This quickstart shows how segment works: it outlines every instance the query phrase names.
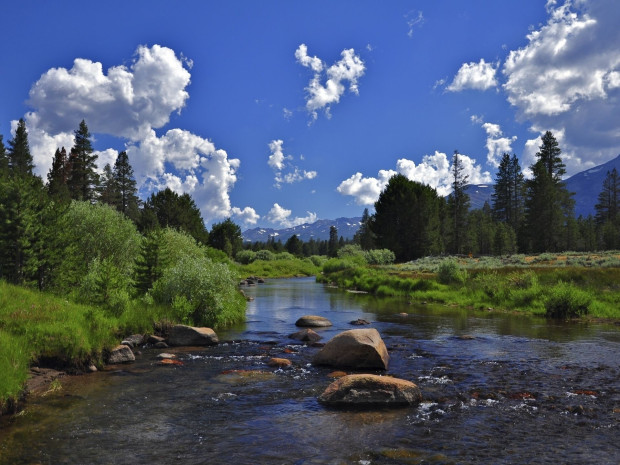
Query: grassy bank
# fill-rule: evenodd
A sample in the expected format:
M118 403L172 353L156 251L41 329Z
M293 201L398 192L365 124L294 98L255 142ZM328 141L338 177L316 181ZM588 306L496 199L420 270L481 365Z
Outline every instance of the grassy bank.
M321 271L321 264L326 260L322 257L312 257L303 259L291 257L277 258L267 260L258 259L246 264L236 263L236 272L239 278L243 279L249 276L257 276L265 278L285 278L307 276L315 276Z
M415 302L436 302L468 308L513 311L560 318L585 317L620 319L620 268L614 254L597 258L573 255L559 255L545 254L540 256L499 259L452 258L426 259L405 264L379 267L370 267L349 259L332 259L323 266L323 273L318 279L323 282L332 282L343 288L365 291L378 296L401 296Z
M62 298L17 286L6 284L0 280L0 413L13 410L22 393L31 365L37 364L63 368L79 369L92 364L102 367L106 351L116 346L123 337L137 333L153 333L155 325L164 322L187 322L186 305L160 305L144 300L132 300L121 314L102 308L74 303ZM245 303L235 303L235 315L222 313L217 319L224 325L228 320L235 321L243 318ZM244 299L237 293L239 300Z

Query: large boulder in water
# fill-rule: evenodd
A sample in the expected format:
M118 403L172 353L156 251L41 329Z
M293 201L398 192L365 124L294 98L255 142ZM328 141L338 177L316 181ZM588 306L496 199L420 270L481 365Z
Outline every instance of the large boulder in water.
M306 315L301 317L296 321L295 325L299 327L327 327L332 326L331 321L324 317L319 316L315 315Z
M168 339L168 344L172 346L199 346L216 345L219 341L218 337L213 329L205 327L192 327L184 325L176 325L171 328Z
M387 370L389 360L389 356L385 345L378 331L373 328L368 329L357 329L345 331L332 338L313 358L313 363L317 365L328 365L338 367L346 367L362 369L370 368Z
M355 374L342 377L330 384L317 400L329 406L342 407L374 407L378 406L393 407L416 405L422 400L421 392L417 385L409 381L391 377L368 374Z

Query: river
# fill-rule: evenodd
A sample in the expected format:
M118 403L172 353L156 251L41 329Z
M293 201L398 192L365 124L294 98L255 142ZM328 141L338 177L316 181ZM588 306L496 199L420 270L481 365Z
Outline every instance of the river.
M248 303L246 323L218 333L223 343L215 347L170 349L184 365L164 366L157 364L158 349L144 349L132 365L114 366L96 374L62 378L63 390L29 401L25 412L0 429L0 465L93 464L238 464L510 464L514 463L593 464L620 464L620 327L608 324L563 323L497 312L470 313L454 308L409 305L405 302L381 300L328 288L309 278L271 281L245 290L254 300ZM332 381L330 368L311 366L311 358L319 349L298 344L287 336L296 331L295 320L306 313L326 316L334 326L318 330L325 342L343 330L355 328L349 322L362 317L381 333L391 355L388 374L417 383L425 399L419 406L393 410L342 411L325 408L315 399ZM273 356L290 358L293 367L281 369L267 367L266 361Z

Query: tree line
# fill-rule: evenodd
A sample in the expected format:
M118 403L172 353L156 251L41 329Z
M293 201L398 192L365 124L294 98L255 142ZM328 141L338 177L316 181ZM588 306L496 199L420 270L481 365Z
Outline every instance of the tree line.
M241 229L229 219L215 225L208 231L198 208L189 194L180 195L167 188L153 193L143 203L139 198L134 173L126 152L119 153L113 166L107 164L99 175L90 133L84 120L74 132L74 145L68 151L63 147L56 150L46 181L34 174L34 162L30 150L25 120L19 119L13 138L5 145L0 134L0 278L10 283L35 285L40 289L53 287L63 280L58 271L68 248L75 247L67 236L65 221L74 201L91 205L107 205L132 222L139 232L146 237L166 228L173 228L187 234L199 244L222 250L231 258L242 246Z
M463 172L463 166L458 150L454 152L451 165L452 181L452 192L445 200L432 187L411 180L400 174L393 176L375 203L375 214L369 215L368 208L364 210L361 227L355 239L363 249L388 248L395 253L397 261L406 261L429 255L451 254L494 255L552 252L567 250L588 251L619 248L620 244L620 207L618 203L620 190L620 179L615 169L608 172L599 195L595 216L574 218L574 193L569 192L562 180L565 169L557 139L548 130L542 137L535 163L529 167L533 178L525 180L517 155L503 154L496 176L491 200L480 209L470 210L470 199L466 191L468 177Z

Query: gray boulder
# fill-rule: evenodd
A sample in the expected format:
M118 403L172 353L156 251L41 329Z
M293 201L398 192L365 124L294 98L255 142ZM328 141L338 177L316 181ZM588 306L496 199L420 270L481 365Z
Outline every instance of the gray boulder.
M211 328L201 327L192 327L184 325L176 325L171 328L168 339L168 344L171 346L201 346L214 345L218 344L219 340L215 332Z
M355 374L341 377L328 386L318 399L322 403L330 406L339 407L398 407L418 404L422 399L421 392L417 385L409 381L391 377L368 374Z
M130 347L126 345L121 344L114 348L110 353L108 360L108 364L114 364L127 363L135 361L135 357Z
M339 334L326 343L324 347L317 353L313 359L314 365L327 365L337 367L346 367L360 369L381 369L386 370L389 362L389 355L386 347L378 331L373 328L368 329L357 329L345 331Z
M332 325L331 321L324 317L313 315L306 315L301 317L296 321L295 325L299 327L328 327Z

